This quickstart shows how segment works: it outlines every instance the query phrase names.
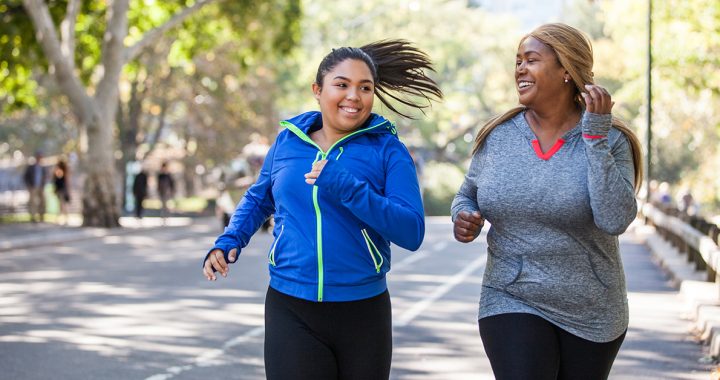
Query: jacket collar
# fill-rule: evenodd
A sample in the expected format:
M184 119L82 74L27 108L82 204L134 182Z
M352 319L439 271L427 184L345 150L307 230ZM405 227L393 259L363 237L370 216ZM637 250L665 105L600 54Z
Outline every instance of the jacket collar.
M307 135L311 129L317 129L321 128L322 122L322 114L318 111L310 111L281 122L281 125L285 126L289 123ZM380 133L378 134L388 133L396 135L396 130L393 124L382 116L371 112L369 119L356 131L362 131L365 133Z

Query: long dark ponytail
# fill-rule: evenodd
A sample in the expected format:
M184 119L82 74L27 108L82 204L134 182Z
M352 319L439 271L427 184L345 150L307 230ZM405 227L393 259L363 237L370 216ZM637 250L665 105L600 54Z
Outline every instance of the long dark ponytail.
M430 106L430 100L438 100L442 98L442 92L434 80L426 75L425 70L434 71L431 60L425 53L404 40L382 40L365 45L359 48L345 47L334 49L321 61L316 74L316 83L322 87L324 76L340 63L348 59L354 59L362 61L367 64L372 74L375 86L375 94L382 103L392 111L405 117L412 118L396 109L389 100L393 99L410 107L422 110ZM418 101L401 95L409 95L422 98L425 101Z

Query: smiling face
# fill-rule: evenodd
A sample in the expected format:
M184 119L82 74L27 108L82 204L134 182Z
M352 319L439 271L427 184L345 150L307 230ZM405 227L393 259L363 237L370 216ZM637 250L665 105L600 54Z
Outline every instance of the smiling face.
M554 51L549 47L533 37L528 37L519 45L516 61L515 78L520 104L530 107L543 102L552 101L565 91L572 91L572 87L563 81L570 76L560 64Z
M329 128L325 131L343 136L353 132L367 120L371 112L374 99L374 84L372 74L367 64L362 61L353 59L346 59L338 64L324 75L322 85L314 83L312 87L316 98L319 102L323 123L323 129Z

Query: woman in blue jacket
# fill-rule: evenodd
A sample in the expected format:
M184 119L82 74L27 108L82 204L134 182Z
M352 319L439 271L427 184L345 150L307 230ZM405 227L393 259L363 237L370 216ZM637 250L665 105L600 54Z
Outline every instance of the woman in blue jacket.
M312 89L321 112L308 112L282 122L283 129L270 149L257 182L249 189L235 211L228 226L205 258L203 272L209 280L216 280L216 271L225 276L238 254L269 215L275 214L274 241L268 252L270 280L265 307L265 363L267 379L385 379L389 377L392 345L391 330L391 307L385 276L390 267L390 243L415 251L424 238L423 208L414 163L408 151L398 138L393 123L371 112L375 95L387 107L399 114L388 98L418 109L427 107L431 99L443 97L440 89L423 71L433 69L429 57L403 40L386 40L355 48L345 47L332 50L321 62ZM420 97L422 103L401 95Z

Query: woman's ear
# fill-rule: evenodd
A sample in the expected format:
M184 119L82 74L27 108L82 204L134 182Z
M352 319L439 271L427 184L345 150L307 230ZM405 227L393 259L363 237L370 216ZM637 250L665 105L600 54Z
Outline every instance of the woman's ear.
M566 71L565 71L563 75L564 79L564 82L567 83L573 80L570 74Z
M321 91L322 89L317 83L313 83L312 86L312 90L316 99L319 100Z

